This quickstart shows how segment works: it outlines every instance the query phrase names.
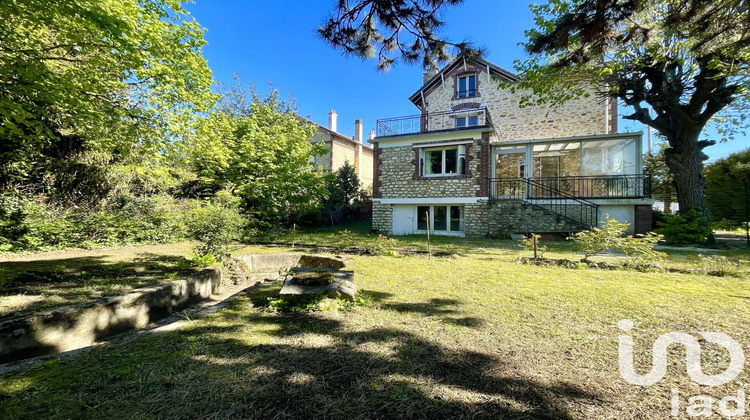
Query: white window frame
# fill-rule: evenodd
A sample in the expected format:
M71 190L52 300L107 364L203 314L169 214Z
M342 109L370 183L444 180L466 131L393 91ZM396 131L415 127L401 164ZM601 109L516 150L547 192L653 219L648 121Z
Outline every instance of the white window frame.
M458 176L463 175L465 171L466 159L466 145L456 145L454 146L419 148L419 160L421 176L426 177L435 177ZM427 165L425 156L426 152L433 152L435 151L441 151L441 168L442 172L434 174L427 173ZM456 150L456 173L446 172L446 150Z
M419 229L419 215L418 211L419 207L429 207L429 224L430 232L437 235L454 236L463 236L465 233L465 205L449 204L445 204L429 205L428 204L415 206L414 210L416 214L415 219L415 232L420 233L426 233L425 229ZM446 230L434 230L434 211L435 207L446 207ZM460 214L459 230L451 230L451 222L450 217L451 207L455 207L459 208Z
M458 100L459 99L472 98L477 96L477 79L476 74L471 74L458 77L457 82L456 96ZM473 93L469 86L469 80L470 76L474 78L474 86ZM467 89L462 91L460 88L462 79L466 80L465 84L466 88Z
M467 114L459 116L458 115L454 117L454 128L464 128L475 127L479 126L479 113L473 114ZM459 120L464 120L466 125L459 126ZM476 118L475 124L470 124L472 118Z

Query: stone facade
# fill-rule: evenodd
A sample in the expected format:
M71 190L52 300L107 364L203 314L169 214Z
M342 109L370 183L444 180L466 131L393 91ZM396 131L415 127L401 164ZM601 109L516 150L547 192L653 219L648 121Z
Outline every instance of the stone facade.
M471 174L439 177L423 177L418 174L418 163L416 153L417 148L410 146L380 148L378 152L380 167L378 198L434 198L457 197L474 197L479 196L480 188L479 178L469 175L480 172L480 160L475 158L474 152L480 148L481 139L467 139L472 142L467 149L468 172ZM439 143L433 143L428 146L439 146Z
M363 186L371 186L373 181L372 177L373 171L373 151L371 146L358 142L353 139L320 126L318 128L310 140L310 143L315 144L321 142L325 144L327 151L324 155L315 157L312 162L326 173L335 172L347 162L354 166L359 177L360 181Z
M382 204L378 201L374 201L372 211L372 229L375 231L388 234L392 232L392 216L393 214L391 205L386 204Z
M489 236L498 237L507 237L513 233L567 233L581 230L580 226L572 223L540 208L525 204L519 201L507 201L503 202L496 202L489 205L489 213L486 231Z
M488 235L488 223L490 215L490 207L488 201L478 201L480 202L464 204L465 236L470 237L484 237Z
M473 107L479 104L485 105L489 111L491 123L494 126L498 142L581 136L605 134L605 118L607 122L607 130L616 129L616 105L613 112L612 103L607 103L596 95L593 87L588 89L586 96L555 107L546 106L520 107L521 98L529 93L525 91L512 92L508 89L500 89L497 82L490 80L486 69L476 64L469 63L466 68L458 66L443 76L444 83L439 83L424 93L426 104L420 104L422 109L430 114L448 112L463 108L465 104ZM477 82L477 96L456 99L454 83L457 75L475 74ZM452 128L451 121L447 120L445 128Z

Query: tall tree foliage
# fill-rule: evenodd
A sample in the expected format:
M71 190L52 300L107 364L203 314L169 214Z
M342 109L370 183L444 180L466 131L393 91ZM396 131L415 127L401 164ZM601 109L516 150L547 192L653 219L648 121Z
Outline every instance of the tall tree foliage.
M249 91L237 82L232 88L226 89L216 109L205 119L192 139L184 145L188 155L188 162L198 175L200 184L210 193L220 189L228 189L241 198L244 211L261 222L272 224L290 222L301 215L316 210L319 202L325 195L325 185L321 174L315 171L311 163L311 156L324 153L322 143L314 146L309 142L315 128L305 120L297 116L296 104L292 101L279 99L278 91L272 88L267 96L261 96L251 84Z
M746 127L741 124L744 114L734 119L730 111L740 111L748 105L750 50L750 1L739 0L550 0L546 5L531 6L536 16L536 28L528 31L527 50L535 56L517 67L528 77L520 87L532 87L536 96L532 101L560 103L581 93L576 84L595 82L602 96L617 98L633 109L626 117L652 127L667 139L665 158L677 193L680 209L705 208L703 161L707 159L702 149L714 144L714 140L701 139L702 133L712 119L732 123L724 125L729 135Z
M746 222L748 201L746 194L750 188L750 149L727 156L706 166L705 171L708 209L711 220L715 222L724 219L740 222Z
M80 159L81 153L94 152L124 156L136 149L141 156L148 145L157 150L183 133L193 123L197 113L205 112L213 101L211 73L200 52L204 43L202 28L186 13L179 0L6 0L0 6L0 145L0 188L18 187L37 182L50 167L50 162L76 161L86 167L92 158Z
M452 43L439 34L444 23L440 19L440 12L444 7L461 4L463 0L342 0L337 2L334 11L318 29L319 35L332 46L350 54L368 59L377 56L379 69L388 70L399 57L408 64L420 63L426 68L447 60L449 56L447 50L452 46L466 49L467 43Z
M660 199L664 201L664 213L671 213L671 206L673 198L676 194L673 184L672 178L666 163L665 150L667 147L667 143L659 141L655 144L658 149L655 154L646 154L644 157L644 165L651 178L651 191L653 196L658 200Z

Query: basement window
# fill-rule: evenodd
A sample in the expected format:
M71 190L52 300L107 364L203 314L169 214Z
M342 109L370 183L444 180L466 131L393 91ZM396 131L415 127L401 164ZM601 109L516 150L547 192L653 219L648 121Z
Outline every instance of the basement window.
M421 232L427 232L428 214L429 218L430 231L437 233L464 233L464 207L455 205L446 206L440 205L434 205L432 206L417 206L417 230Z

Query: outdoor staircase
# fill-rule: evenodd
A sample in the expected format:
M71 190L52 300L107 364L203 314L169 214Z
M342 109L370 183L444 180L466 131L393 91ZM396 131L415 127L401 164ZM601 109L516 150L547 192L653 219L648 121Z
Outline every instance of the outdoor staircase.
M494 192L493 197L493 202L512 201L520 202L524 207L530 207L554 218L560 223L564 223L570 231L586 230L597 225L598 217L598 205L585 199L573 195L531 179L522 178L492 180L491 184ZM536 231L543 231L542 227Z

